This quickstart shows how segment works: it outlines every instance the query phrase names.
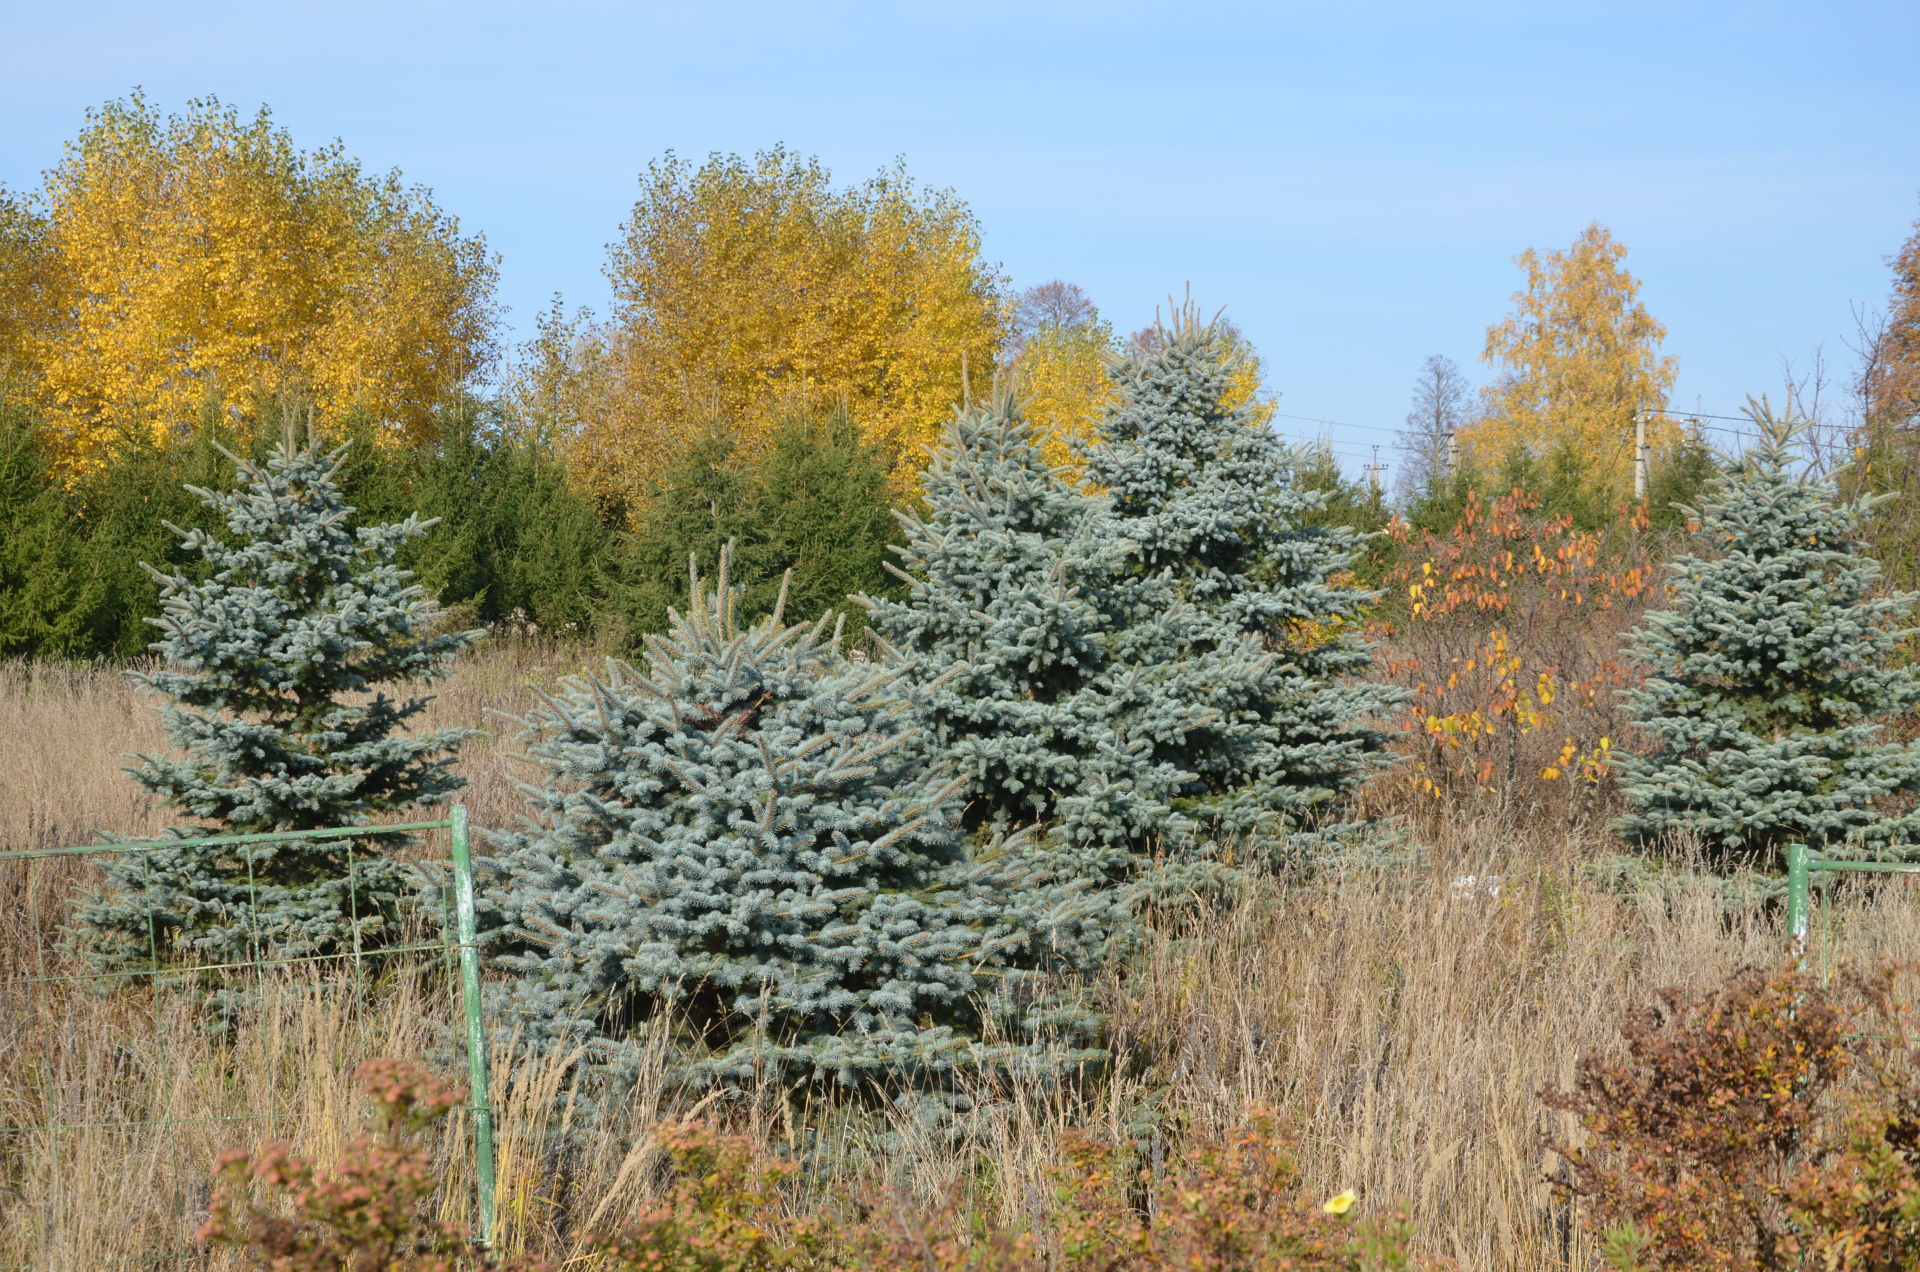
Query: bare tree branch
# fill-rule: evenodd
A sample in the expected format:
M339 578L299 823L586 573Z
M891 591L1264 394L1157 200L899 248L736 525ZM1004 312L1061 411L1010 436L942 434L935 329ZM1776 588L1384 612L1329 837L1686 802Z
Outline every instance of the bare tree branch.
M1412 406L1406 418L1406 428L1398 434L1398 446L1405 458L1396 482L1396 490L1403 499L1414 499L1445 471L1448 447L1456 430L1469 423L1475 392L1452 360L1437 353L1426 360L1415 383Z

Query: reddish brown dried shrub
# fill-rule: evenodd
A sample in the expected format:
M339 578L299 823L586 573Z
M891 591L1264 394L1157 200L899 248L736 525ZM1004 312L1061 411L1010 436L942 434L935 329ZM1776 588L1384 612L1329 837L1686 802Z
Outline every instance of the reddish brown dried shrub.
M1562 1190L1578 1197L1612 1267L1633 1270L1909 1269L1920 1265L1920 1069L1908 1006L1897 991L1902 970L1890 965L1870 974L1843 973L1830 988L1795 966L1775 971L1746 968L1706 993L1662 992L1659 1005L1633 1015L1624 1026L1625 1058L1585 1057L1572 1090L1543 1093L1549 1106L1575 1114L1588 1142L1554 1145L1570 1172Z
M425 1218L420 1212L440 1186L419 1136L458 1104L459 1093L410 1062L382 1058L362 1064L356 1072L375 1109L375 1128L349 1142L330 1171L324 1171L282 1142L270 1142L254 1151L228 1150L219 1159L210 1217L197 1234L204 1244L234 1251L242 1268L271 1272L453 1272L482 1267L454 1227ZM283 1203L260 1205L250 1200L257 1186Z

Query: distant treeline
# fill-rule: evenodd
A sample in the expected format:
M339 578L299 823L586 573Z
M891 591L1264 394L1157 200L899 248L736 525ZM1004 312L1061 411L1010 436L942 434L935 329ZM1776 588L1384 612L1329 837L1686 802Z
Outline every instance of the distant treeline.
M837 607L860 619L848 593L886 591L892 583L881 567L893 530L888 454L860 437L843 414L779 421L763 450L741 457L721 438L696 444L681 462L662 474L645 511L597 503L576 488L555 449L539 439L517 436L489 403L443 408L434 444L404 448L371 428L347 432L340 481L365 523L413 515L440 520L434 532L410 545L403 562L464 622L529 625L556 634L608 636L624 644L665 625L668 607L685 603L690 553L707 572L731 540L749 614L772 608L783 572L795 571L788 613L807 618ZM128 445L110 468L69 485L54 476L32 412L0 407L0 655L129 658L144 652L154 633L144 619L158 612L158 587L143 566L193 568L168 526L211 529L210 514L188 487L224 488L234 466L223 450L258 458L281 436L278 428L239 432L205 421L172 446Z
M763 431L716 430L656 477L644 505L610 502L587 493L553 443L513 427L499 404L474 398L440 408L430 443L409 445L372 423L336 431L346 449L340 481L363 519L438 518L436 531L408 547L405 563L463 622L513 624L629 647L666 624L669 608L685 604L690 556L709 572L729 542L746 617L771 610L786 572L793 571L786 613L799 620L838 610L857 630L865 616L850 594L891 595L898 584L883 567L898 536L892 509L915 500L911 466L867 436L843 411L780 418ZM238 428L211 411L171 445L129 440L110 467L64 481L46 454L44 422L27 406L0 406L0 655L129 659L147 650L158 589L144 567L188 566L168 525L213 528L193 487L220 488L234 467L223 451L260 458L290 424ZM1469 493L1524 487L1539 497L1542 514L1565 513L1584 529L1608 525L1619 511L1593 495L1571 457L1562 464L1517 454L1497 473L1437 480L1398 511L1416 527L1446 533L1460 517ZM1378 490L1344 475L1329 451L1311 446L1299 450L1295 480L1326 499L1313 520L1377 532L1394 513ZM1671 504L1691 497L1716 467L1705 447L1687 446L1654 468L1649 511L1655 529L1678 519ZM1384 535L1355 564L1362 581L1376 584L1391 569L1397 549Z

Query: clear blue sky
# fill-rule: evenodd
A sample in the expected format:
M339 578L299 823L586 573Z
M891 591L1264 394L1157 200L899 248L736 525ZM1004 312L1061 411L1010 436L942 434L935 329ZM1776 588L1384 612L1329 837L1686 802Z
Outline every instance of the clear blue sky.
M603 247L633 202L635 173L660 152L752 151L779 142L817 155L849 182L902 155L919 179L957 189L984 221L988 251L1021 286L1058 276L1082 284L1122 330L1144 323L1161 297L1189 282L1205 306L1225 305L1266 356L1282 413L1342 420L1333 438L1353 465L1403 421L1413 378L1428 353L1446 353L1478 380L1481 339L1520 282L1510 257L1525 247L1562 248L1596 218L1614 229L1681 366L1677 403L1718 413L1782 382L1781 359L1807 360L1821 344L1844 373L1851 304L1885 300L1886 264L1920 213L1920 3L1322 4L645 4L32 4L16 0L0 27L0 183L30 187L78 129L85 108L141 85L163 109L211 93L247 110L264 101L304 147L338 136L370 167L397 166L500 251L509 322L522 332L552 292L601 308Z

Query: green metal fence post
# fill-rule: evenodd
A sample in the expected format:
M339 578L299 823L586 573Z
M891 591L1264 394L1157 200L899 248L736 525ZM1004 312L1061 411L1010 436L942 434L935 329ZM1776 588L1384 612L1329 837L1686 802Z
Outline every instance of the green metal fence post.
M1806 844L1796 843L1787 845L1786 856L1788 880L1787 923L1790 947L1795 957L1804 957L1809 923L1809 853Z
M456 803L450 813L462 1008L464 1013L474 1136L477 1201L476 1243L484 1249L491 1246L494 1225L495 1163L486 1042L483 1025L477 934L476 905L467 809Z

